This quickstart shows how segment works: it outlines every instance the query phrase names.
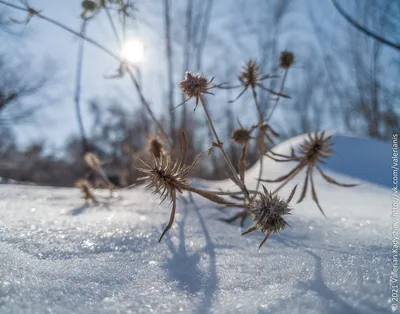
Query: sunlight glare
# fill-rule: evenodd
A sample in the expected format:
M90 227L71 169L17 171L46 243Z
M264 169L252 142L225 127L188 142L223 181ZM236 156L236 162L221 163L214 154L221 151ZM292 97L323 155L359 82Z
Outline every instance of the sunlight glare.
M144 57L144 46L142 42L136 40L132 40L125 43L121 52L121 55L122 59L134 64L138 63L142 61Z

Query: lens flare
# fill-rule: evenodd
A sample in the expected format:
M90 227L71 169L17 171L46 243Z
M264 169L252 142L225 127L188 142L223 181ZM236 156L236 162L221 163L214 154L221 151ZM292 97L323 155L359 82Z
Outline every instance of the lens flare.
M142 42L136 40L132 40L125 43L121 52L121 55L122 59L130 63L134 63L135 64L141 62L144 58L144 46Z

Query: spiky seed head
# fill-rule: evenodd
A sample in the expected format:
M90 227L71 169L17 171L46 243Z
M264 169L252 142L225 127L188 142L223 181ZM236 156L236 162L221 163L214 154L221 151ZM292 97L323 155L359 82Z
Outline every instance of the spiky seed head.
M282 52L281 51L280 58L280 67L284 69L288 69L290 67L294 64L294 54L291 52L286 50Z
M205 76L198 74L193 74L190 72L186 72L185 74L185 78L180 83L180 87L183 93L189 98L196 97L196 101L201 95L203 93L207 92L207 89L209 89L210 82Z
M251 216L254 223L255 228L266 234L273 232L277 232L283 229L288 225L282 216L289 214L292 209L289 205L288 201L281 198L275 194L275 195L269 192L264 188L264 192L249 204L248 210Z
M92 187L88 180L84 179L80 179L75 182L75 186L80 190L85 200L94 200L94 197L92 193Z
M259 79L260 74L259 72L259 68L255 60L250 60L245 63L243 71L240 73L239 78L241 80L244 87L255 86Z
M97 7L98 4L94 1L90 0L84 0L84 2L83 0L81 4L83 8L84 9L90 11L94 11Z
M146 177L141 179L149 179L150 181L146 188L155 188L154 194L161 192L162 203L167 197L172 198L172 194L173 190L177 190L181 193L183 188L188 185L187 178L192 166L183 165L178 162L172 161L170 157L162 155L159 159L153 156L148 160L146 162L142 160L144 167L136 169L146 174Z
M85 154L84 157L85 162L93 169L97 169L101 167L101 163L100 160L96 154L89 152Z
M163 143L159 137L154 135L150 137L149 136L148 143L148 149L147 149L149 154L155 156L156 158L160 158L163 154L164 157L166 154Z
M241 145L245 145L250 139L251 138L250 134L251 134L249 130L247 129L242 128L238 128L233 131L231 136L231 140L236 143Z
M310 166L314 166L317 162L321 162L325 158L329 157L333 152L330 148L333 144L331 141L332 136L325 137L325 132L317 133L319 132L313 134L309 133L308 136L300 146L298 150L301 159Z

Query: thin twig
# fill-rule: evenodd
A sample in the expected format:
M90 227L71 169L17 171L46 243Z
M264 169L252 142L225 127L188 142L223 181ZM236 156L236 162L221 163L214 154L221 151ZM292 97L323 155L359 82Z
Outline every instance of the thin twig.
M248 192L245 186L241 181L235 169L225 151L223 147L223 143L220 140L218 135L216 131L210 115L206 106L203 96L201 94L200 99L200 101L202 105L208 121L210 125L213 134L217 142L218 147L221 151L222 155L226 162L233 176L235 182L241 189L244 193L245 197L250 201L250 197Z
M266 120L267 121L269 121L271 118L274 112L277 107L278 104L281 97L278 95L275 101L275 103L271 111ZM287 70L286 68L284 74L279 91L279 94L282 94L284 87L284 86L289 69L288 67Z
M88 141L87 140L83 120L81 110L81 101L80 103L81 95L82 73L83 64L84 46L84 41L82 38L79 43L78 54L78 58L76 72L76 76L75 95L74 97L76 114L77 116L77 120L81 136L83 152L86 153L89 149ZM81 31L80 33L84 35L86 31L87 19L83 19L81 26Z
M361 25L349 15L340 7L336 0L331 0L331 2L336 9L340 14L343 17L352 25L357 28L357 29L370 37L374 38L375 40L380 42L390 47L400 51L400 44L392 42L374 33Z

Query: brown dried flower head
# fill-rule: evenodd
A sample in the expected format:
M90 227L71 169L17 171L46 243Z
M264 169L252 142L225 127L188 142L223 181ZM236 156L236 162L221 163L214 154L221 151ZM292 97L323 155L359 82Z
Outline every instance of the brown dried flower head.
M260 78L260 75L259 68L255 60L250 60L245 63L243 71L240 73L239 78L241 80L242 84L245 88L247 88L251 86L254 87L258 82Z
M142 161L144 168L138 168L138 170L146 174L147 176L141 179L149 179L151 183L147 184L147 188L155 188L153 194L161 192L162 203L167 197L172 199L173 191L177 190L182 194L182 188L188 185L187 178L188 174L193 167L193 165L188 166L181 163L172 161L170 157L162 155L159 159L153 156L147 161Z
M286 51L281 52L280 59L280 67L284 69L288 69L290 67L294 64L294 55L292 52L288 51L284 50Z
M83 198L87 201L91 200L94 202L96 202L96 200L92 192L92 187L88 180L84 179L80 179L75 182L75 186L81 191Z
M292 191L288 199L284 200L275 194L268 192L264 186L263 187L264 193L250 203L248 209L254 223L254 226L251 227L242 234L246 234L255 230L259 230L266 235L259 247L260 249L272 232L277 232L285 228L288 224L283 217L285 215L290 214L292 209L289 205L297 187L297 185Z
M250 87L252 90L253 96L256 95L256 88L258 87L272 94L277 96L287 98L291 98L283 93L276 92L269 88L263 85L263 81L271 78L275 78L276 76L268 74L262 75L259 70L259 67L255 60L250 60L246 62L242 71L239 75L238 78L241 84L240 86L236 86L232 88L243 87L242 91L238 95L234 100L228 101L231 103L237 101Z
M210 82L205 76L198 74L193 74L190 72L186 72L185 77L180 83L180 87L182 91L188 98L187 100L194 98L196 99L196 106L203 93L209 93L207 92L210 87L211 89L210 84L212 80Z
M334 144L331 141L332 135L325 137L325 131L320 133L308 134L308 136L298 148L296 153L292 147L291 155L285 155L276 153L271 150L265 154L269 157L278 162L297 162L297 166L291 170L286 174L279 177L273 180L265 179L260 179L260 181L267 182L283 182L275 191L276 192L294 178L305 168L307 169L302 191L299 199L297 203L303 202L310 182L312 198L323 215L325 216L324 212L319 202L313 176L315 168L321 175L323 179L329 183L339 186L346 187L353 187L357 184L350 184L340 183L325 173L319 165L321 163L325 163L324 159L328 157L332 154L331 146Z
M166 154L163 143L159 137L154 135L150 137L148 141L148 149L147 149L149 154L155 156L156 158L160 158L161 156L165 156Z
M319 162L323 163L323 159L328 157L332 154L332 150L329 148L334 144L331 140L332 136L325 137L325 131L320 133L308 134L308 138L305 139L303 143L299 146L298 151L300 155L300 159L308 165L313 166Z
M93 169L98 169L101 167L101 163L100 160L96 154L89 152L85 154L84 157L85 162Z
M251 137L251 133L248 129L242 128L238 128L233 131L231 136L231 140L236 143L241 145L245 145L250 139Z

